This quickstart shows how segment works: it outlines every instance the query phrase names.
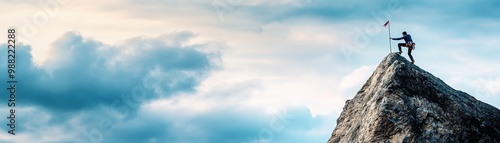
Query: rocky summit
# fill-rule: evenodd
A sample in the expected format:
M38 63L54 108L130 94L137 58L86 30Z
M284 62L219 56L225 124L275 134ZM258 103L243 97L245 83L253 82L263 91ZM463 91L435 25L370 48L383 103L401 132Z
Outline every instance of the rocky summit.
M337 120L337 125L327 143L358 143L381 142L400 143L419 142L442 143L500 143L500 110L488 104L478 100L464 92L454 89L435 76L428 72L411 63L403 57L395 53L391 53L382 61L368 80L352 99L346 101L346 103L340 116Z

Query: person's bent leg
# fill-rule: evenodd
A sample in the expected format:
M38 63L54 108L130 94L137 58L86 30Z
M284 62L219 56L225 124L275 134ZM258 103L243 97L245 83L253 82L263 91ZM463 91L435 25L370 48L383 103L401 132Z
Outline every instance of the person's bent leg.
M405 46L406 44L404 43L400 43L398 44L399 54L403 53L402 52L401 46Z
M410 46L408 49L408 54L412 62L412 64L415 62L412 55L411 56L412 49Z

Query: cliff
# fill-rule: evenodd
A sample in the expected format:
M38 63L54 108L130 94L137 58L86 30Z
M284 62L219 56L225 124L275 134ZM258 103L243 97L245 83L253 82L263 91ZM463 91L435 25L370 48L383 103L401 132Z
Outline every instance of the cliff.
M464 92L454 89L435 76L413 64L401 56L395 53L391 53L381 62L372 75L358 92L353 99L347 100L340 116L337 120L337 125L327 143L338 143L397 142L451 142L455 143L462 142L478 142L491 143L500 142L500 110L488 104L478 100Z

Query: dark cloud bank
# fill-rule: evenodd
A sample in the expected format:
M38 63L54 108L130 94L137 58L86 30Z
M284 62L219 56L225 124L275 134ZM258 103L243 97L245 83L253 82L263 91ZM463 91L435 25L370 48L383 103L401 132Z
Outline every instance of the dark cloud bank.
M71 139L56 140L59 142L155 142L198 142L202 143L239 142L257 142L261 141L282 142L291 142L286 136L295 136L306 133L324 122L324 117L318 116L313 118L309 110L305 107L296 107L283 109L276 115L263 113L262 109L234 107L212 109L198 114L187 114L170 109L158 114L144 113L138 112L139 106L156 99L163 99L179 95L178 93L196 93L196 86L213 72L222 67L220 53L212 48L225 44L204 43L200 44L189 44L189 40L197 35L188 31L165 34L154 38L139 37L131 38L119 45L110 45L91 38L86 38L74 31L63 35L53 43L49 51L50 56L47 61L38 66L32 60L30 45L19 44L17 48L17 62L16 73L18 81L17 97L19 108L35 108L36 113L45 113L51 116L47 122L37 122L39 117L25 113L19 113L18 128L19 134L24 134L34 139L39 138L40 128L60 128L69 134L59 134L54 136L71 136ZM206 96L212 100L225 101L226 96L219 96L235 90L246 90L238 85L229 85L219 91ZM305 135L297 139L310 140L319 138L312 135ZM0 58L6 59L6 50L1 50ZM105 129L100 129L102 122L109 124ZM6 62L1 62L0 69L6 69ZM133 100L136 93L141 95L139 100ZM5 43L0 46L5 47Z

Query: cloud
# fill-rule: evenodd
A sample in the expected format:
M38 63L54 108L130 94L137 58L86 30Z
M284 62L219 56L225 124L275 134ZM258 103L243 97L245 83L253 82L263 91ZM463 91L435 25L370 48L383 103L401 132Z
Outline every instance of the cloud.
M103 115L98 117L94 117L84 123L86 127L81 132L90 132L99 128L98 120L107 119L111 120L112 128L103 132L102 142L180 142L178 143L189 142L211 143L220 142L250 142L260 140L280 143L290 141L286 136L293 135L298 137L294 139L307 140L312 140L317 139L318 133L308 133L317 128L322 128L324 124L330 125L326 117L322 116L313 116L309 109L303 106L293 107L288 106L284 107L270 108L266 106L247 104L248 99L260 95L255 91L260 91L262 86L259 80L248 80L233 82L222 80L212 79L211 81L205 80L201 85L197 87L197 92L193 94L184 94L168 98L159 99L146 103L139 107L138 112L129 115L129 118L120 117L123 115L104 112L104 109L100 109L94 113L86 113L85 116L87 116L98 113ZM271 140L267 135L270 131L273 135ZM86 136L82 136L83 140L87 140ZM264 137L259 137L260 134L265 134ZM299 137L298 134L306 134Z
M188 31L168 33L154 38L142 37L137 37L126 40L122 44L110 45L91 38L86 38L74 31L63 35L53 43L49 50L50 56L46 62L39 64L34 63L31 54L31 45L17 44L17 56L16 77L18 81L17 99L23 102L18 109L23 120L18 120L18 135L26 139L14 138L8 140L20 142L31 142L35 141L50 142L57 142L74 141L83 138L80 131L99 123L95 115L110 115L110 119L120 120L127 119L122 117L134 118L137 113L133 112L143 104L159 98L167 98L175 94L193 92L201 81L221 66L219 53L213 47L212 43L194 43L189 40L197 35ZM161 133L161 128L166 128L169 122L157 121L151 121L150 127L157 127L148 129L147 134L154 136L159 135L154 133ZM144 129L140 123L127 122L127 128ZM64 134L60 136L48 139L48 134L39 131L41 130ZM6 62L1 62L0 68L7 69ZM6 58L6 51L2 50L0 58ZM140 94L141 99L135 99L134 94ZM126 130L120 133L126 135ZM3 43L1 47L7 47ZM123 107L129 107L126 111ZM132 129L130 133L136 133ZM119 102L118 106L115 102Z
M246 80L235 82L228 82L224 80L216 80L208 85L199 86L202 81L221 65L217 63L220 56L216 51L206 51L205 47L209 47L211 43L197 44L188 44L190 39L196 35L190 32L170 33L153 38L139 37L132 38L120 44L110 45L91 38L85 38L77 32L68 32L53 43L49 51L51 56L46 62L38 64L32 62L29 45L19 45L19 57L18 67L19 93L24 105L18 108L23 114L19 114L23 120L18 121L19 138L7 138L13 142L72 142L76 141L91 142L94 129L99 129L104 120L110 124L109 130L100 130L102 142L207 142L247 142L258 141L287 142L286 136L305 133L325 123L323 116L313 116L307 107L286 107L278 111L263 112L264 107L255 106L245 103L247 99L253 97L256 91L263 90L261 80ZM153 79L157 82L146 95L145 101L137 102L135 107L130 107L127 113L121 106L113 106L113 101L123 99L124 95L133 98L134 88L143 85L144 79ZM302 140L313 139L316 134L301 136ZM62 134L51 139L51 135L44 131ZM203 104L208 105L201 110L195 107Z
M354 94L357 90L361 89L361 87L368 79L376 68L376 65L369 65L367 66L362 66L357 69L356 69L346 76L340 81L339 88L340 90L349 91L355 91Z
M38 66L33 63L30 53L31 47L26 45L18 45L18 66L19 94L24 96L18 96L26 103L57 111L71 111L94 108L100 105L109 105L124 96L130 96L136 87L142 87L145 93L144 100L149 100L160 97L167 97L180 92L192 92L198 83L218 67L220 63L215 63L216 59L220 58L216 51L208 52L202 50L208 43L187 45L186 41L195 36L192 32L185 31L160 36L156 38L137 37L129 39L121 45L109 45L90 38L85 38L77 32L68 32L55 41L49 51L50 56L46 62ZM148 90L143 88L143 79L152 78L156 84ZM3 63L2 68L7 66Z
M236 108L215 108L193 115L187 114L183 114L178 111L166 108L161 112L150 112L151 108L142 108L140 114L132 119L116 126L115 130L108 136L104 138L103 142L177 142L181 143L196 142L205 143L228 142L257 142L261 141L282 143L287 141L286 136L298 133L305 133L314 128L326 122L320 116L313 118L307 108L301 107L289 107L272 114L266 113L252 107ZM296 138L306 140L312 136L307 135Z
M165 142L187 143L192 142L208 143L229 142L271 142L282 143L294 141L322 141L320 137L326 139L327 135L322 132L318 134L310 130L323 129L326 123L329 127L331 119L324 116L313 116L307 107L302 106L264 109L264 107L239 104L245 102L245 99L231 101L236 104L223 104L219 100L211 100L211 98L221 98L218 93L224 93L239 89L241 85L229 85L221 91L209 91L196 95L176 96L172 98L161 99L146 103L139 107L139 111L127 118L122 118L123 114L119 114L110 107L98 107L94 110L81 111L68 117L60 114L48 111L42 108L20 108L22 120L18 124L22 125L20 134L14 138L6 138L13 142L85 142L100 141L110 143L146 142L144 143ZM199 112L195 107L204 102L210 102L209 104L222 104L219 106L212 106ZM191 106L185 106L182 100L195 100L199 102L190 102ZM103 121L110 126L101 130ZM54 137L53 133L60 133ZM291 140L289 136L295 136ZM97 130L99 133L93 132Z

